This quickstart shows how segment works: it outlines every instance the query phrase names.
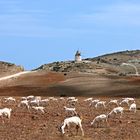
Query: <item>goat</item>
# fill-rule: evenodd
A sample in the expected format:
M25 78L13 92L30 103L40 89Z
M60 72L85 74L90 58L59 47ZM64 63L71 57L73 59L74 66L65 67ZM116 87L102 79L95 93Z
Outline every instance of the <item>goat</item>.
M107 124L107 120L108 116L104 114L102 114L100 115L95 117L93 121L92 120L91 125L95 125L93 124L98 123L105 121L106 121Z
M113 113L117 114L120 113L120 115L121 113L120 118L122 117L122 112L123 114L124 108L122 107L117 107L113 109L108 115L109 118L112 114Z
M75 133L78 133L78 128L80 127L82 134L83 137L84 135L84 133L81 122L83 121L79 118L81 117L75 116L67 118L66 118L63 123L63 124L60 128L60 129L61 132L64 136L65 132L64 130L66 126L67 126L69 130L70 124L75 124L76 126L77 132Z
M136 104L134 103L130 105L129 111L134 111L135 114L136 112Z

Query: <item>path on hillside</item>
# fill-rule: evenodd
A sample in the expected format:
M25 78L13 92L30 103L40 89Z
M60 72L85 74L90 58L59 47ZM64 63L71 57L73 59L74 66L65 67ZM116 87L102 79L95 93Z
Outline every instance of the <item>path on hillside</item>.
M6 80L12 78L16 77L29 73L34 73L36 71L25 71L21 72L7 76L3 77L0 78L0 81Z

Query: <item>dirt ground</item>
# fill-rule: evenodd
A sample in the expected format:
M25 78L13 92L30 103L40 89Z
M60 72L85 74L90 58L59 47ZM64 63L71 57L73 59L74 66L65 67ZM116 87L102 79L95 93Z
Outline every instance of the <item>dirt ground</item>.
M4 118L4 124L0 119L0 140L34 140L32 139L41 140L105 140L139 140L140 136L140 78L127 76L128 77L121 77L114 75L100 75L77 73L50 73L38 72L31 75L29 74L19 77L0 82L0 96L1 102L0 108L7 107L13 108L12 109L11 117L10 121L6 118ZM118 115L114 118L108 118L108 124L103 124L99 127L91 127L90 122L98 115L103 113L107 114L114 108L111 106L105 109L97 110L93 107L89 107L89 103L83 101L89 97L91 97L109 102L110 99L118 99L119 103L122 99L122 97L134 97L136 101L137 106L137 110L136 114L128 111L128 107L125 105L125 110L122 118L120 119ZM68 117L64 110L64 106L70 107L66 100L67 96L74 96L78 98L78 103L76 103L75 107L77 111L83 118L82 123L85 134L84 138L81 136L81 132L79 131L78 135L75 135L75 129L71 128L73 133L71 136L69 130L66 130L66 135L62 136L58 129L58 128L66 117ZM55 96L59 101L49 101L48 105L45 108L45 112L44 114L37 112L32 109L29 111L24 108L17 108L22 96L26 96L28 95L39 95L43 98L49 98L49 96ZM8 97L11 96L16 98L16 103L4 103L4 97ZM60 96L63 96L65 100L59 100Z
M66 128L66 133L63 137L61 134L58 130L58 128L61 124L65 118L69 116L64 110L64 105L70 107L65 96L64 100L60 100L59 96L57 101L50 100L45 108L45 113L37 112L31 108L29 112L26 108L19 108L18 105L20 101L20 97L15 97L16 99L16 103L5 103L4 101L4 97L1 97L1 108L6 107L12 108L11 118L10 121L6 118L4 118L4 122L3 124L1 119L0 132L0 139L3 140L34 140L32 139L41 140L63 140L61 139L68 140L93 140L91 139L98 140L139 140L140 136L140 99L135 99L136 101L137 107L137 111L135 115L133 112L128 111L128 107L126 106L125 105L125 110L122 118L119 118L119 116L109 118L108 120L108 124L102 122L100 126L91 126L90 123L95 117L96 116L101 114L104 113L106 114L110 112L114 106L109 106L109 107L105 109L101 109L101 108L96 110L94 107L89 107L89 102L86 102L83 100L88 98L86 97L77 97L78 101L75 105L76 110L80 115L83 118L82 123L85 134L84 138L81 136L81 132L80 129L77 135L75 135L77 131L73 127L71 128L72 132L72 135ZM119 102L123 99L119 98L105 98L101 97L97 99L103 100L109 102L110 99L117 99ZM47 97L41 97L45 99ZM93 98L96 99L98 98Z

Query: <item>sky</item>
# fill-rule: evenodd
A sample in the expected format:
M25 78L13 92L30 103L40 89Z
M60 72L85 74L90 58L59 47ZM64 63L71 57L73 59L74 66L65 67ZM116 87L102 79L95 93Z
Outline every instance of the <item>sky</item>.
M140 0L0 0L0 61L4 61L13 63L17 65L22 65L26 70L30 70L38 67L44 64L59 61L64 61L73 60L75 52L79 49L82 54L82 58L90 58L108 53L127 50L133 50L140 49Z

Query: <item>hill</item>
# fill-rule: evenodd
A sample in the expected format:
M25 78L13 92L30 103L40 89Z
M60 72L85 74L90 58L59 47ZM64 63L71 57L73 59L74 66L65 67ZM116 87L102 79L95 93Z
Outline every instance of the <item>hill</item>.
M140 66L138 61L139 57L140 51L136 51L128 51L111 54L101 56L94 58L88 58L79 63L75 63L74 61L60 62L55 62L50 64L46 64L29 73L5 80L0 80L0 95L10 95L8 96L17 95L21 96L33 94L33 95L52 96L125 96L140 97L139 89L140 91L140 77L134 75L135 73L134 68L129 66L121 66L122 63L130 63L129 61L133 61L131 63L137 66L140 72L139 66ZM12 72L12 67L14 71L18 70L18 67L14 65L10 65L6 71L7 73ZM122 71L127 75L121 76ZM134 60L138 60L135 63ZM6 66L6 63L3 64Z
M93 58L89 58L83 59L83 61L79 63L77 63L74 61L68 61L56 62L48 64L45 64L36 69L37 70L61 72L79 72L94 73L111 74L119 74L123 73L128 74L135 74L135 72L134 68L129 66L125 66L125 67L120 64L125 63L130 63L136 66L139 72L140 70L140 50L134 50L130 51L126 51L118 52L110 54L108 54L100 56Z
M0 77L3 77L9 75L14 74L18 72L24 71L24 68L22 66L18 66L12 63L11 63L0 61Z

